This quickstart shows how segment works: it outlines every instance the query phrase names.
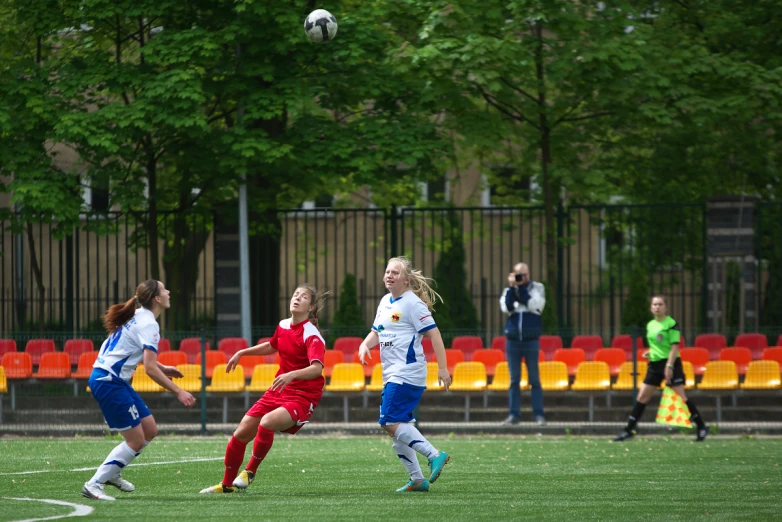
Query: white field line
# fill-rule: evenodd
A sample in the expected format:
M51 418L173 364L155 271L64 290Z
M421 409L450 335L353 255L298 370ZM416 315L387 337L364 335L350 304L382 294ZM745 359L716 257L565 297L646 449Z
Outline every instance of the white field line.
M70 507L74 509L71 513L40 518L28 519L16 522L33 522L59 519L68 517L83 516L91 514L94 508L86 505L67 502L58 500L49 499L17 498L5 497L6 500L27 501L34 501Z
M195 458L183 460L158 462L149 462L133 463L132 467L147 466L151 466L177 464L184 464L192 462L200 462L224 460L224 457L213 457L211 458ZM77 472L88 471L97 469L97 466L78 468L68 470L55 469L41 470L35 470L16 472L10 472L0 473L0 476L33 474L57 472Z

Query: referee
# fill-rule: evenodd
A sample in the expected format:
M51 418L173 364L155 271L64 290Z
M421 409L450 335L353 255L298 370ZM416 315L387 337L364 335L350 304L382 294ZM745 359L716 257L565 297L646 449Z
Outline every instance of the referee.
M621 433L612 440L616 443L633 438L636 433L635 428L648 403L663 380L679 395L686 404L691 414L690 420L697 426L697 436L696 441L703 441L710 433L709 427L705 425L693 401L687 399L685 392L685 377L681 360L679 355L680 333L677 323L674 319L667 315L667 307L665 297L661 295L654 295L651 301L651 311L655 318L647 324L647 339L650 347L647 373L638 393L637 400L629 417L627 425Z

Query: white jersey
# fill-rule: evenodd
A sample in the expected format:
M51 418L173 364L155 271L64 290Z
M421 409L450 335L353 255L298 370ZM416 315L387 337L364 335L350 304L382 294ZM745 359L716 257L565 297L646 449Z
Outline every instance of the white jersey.
M380 359L383 367L383 383L408 384L421 387L426 387L427 367L422 345L423 333L436 327L432 314L423 301L411 291L407 291L395 300L389 292L381 299L372 328L379 335Z
M112 375L129 382L138 364L142 362L144 349L152 350L157 354L160 337L158 324L153 313L147 309L142 307L135 310L135 316L118 329L103 342L97 360L92 367L104 369Z

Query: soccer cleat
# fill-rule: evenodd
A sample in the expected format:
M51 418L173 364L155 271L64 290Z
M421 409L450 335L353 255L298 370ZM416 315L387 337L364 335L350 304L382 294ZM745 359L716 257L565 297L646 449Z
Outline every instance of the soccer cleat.
M501 424L507 426L512 425L516 425L520 423L520 419L519 418L512 415L509 415Z
M248 487L253 481L256 474L245 469L235 478L233 482L233 486L239 489L244 489Z
M411 480L404 486L396 490L396 492L429 492L429 482L425 478L420 481L415 481Z
M115 498L104 493L104 484L86 482L84 485L82 491L82 496L95 500L114 501Z
M697 442L701 442L705 440L710 434L710 427L704 425L704 427L697 430L697 435L696 440Z
M634 437L636 433L635 430L630 431L624 430L617 436L612 440L615 442L621 442L627 440L628 440Z
M211 494L232 493L235 491L233 487L224 486L221 482L215 486L209 487L204 489L200 491L200 494Z
M535 419L535 423L539 426L544 426L546 425L546 421L544 416L536 416Z
M111 479L107 480L105 484L115 487L124 492L131 492L135 491L135 486L131 483L120 476L122 475L118 475Z
M441 451L439 455L429 460L429 464L431 472L429 480L430 483L434 483L439 477L444 467L450 459L450 454Z

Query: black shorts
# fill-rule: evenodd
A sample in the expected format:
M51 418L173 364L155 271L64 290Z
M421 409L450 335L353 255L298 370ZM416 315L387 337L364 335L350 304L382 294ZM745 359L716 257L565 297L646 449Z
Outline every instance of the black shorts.
M667 364L667 359L658 361L649 362L646 375L643 382L645 384L657 387L665 380L664 372ZM677 358L674 364L672 381L666 384L672 387L686 384L685 383L685 377L682 363L680 358Z

